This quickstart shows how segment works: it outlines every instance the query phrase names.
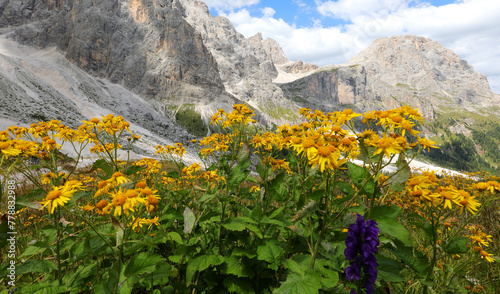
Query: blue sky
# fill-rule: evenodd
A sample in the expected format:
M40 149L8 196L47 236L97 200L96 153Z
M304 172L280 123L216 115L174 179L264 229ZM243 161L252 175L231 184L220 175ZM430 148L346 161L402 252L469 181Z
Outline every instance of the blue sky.
M329 64L338 64L348 61L352 56L366 48L377 38L411 34L427 37L439 42L466 60L480 72L486 75L492 88L496 93L500 93L500 0L494 0L277 0L204 0L209 7L213 16L220 15L227 17L239 32L249 38L260 31L264 38L273 38L280 44L288 58L295 61L300 60L312 62L321 66Z

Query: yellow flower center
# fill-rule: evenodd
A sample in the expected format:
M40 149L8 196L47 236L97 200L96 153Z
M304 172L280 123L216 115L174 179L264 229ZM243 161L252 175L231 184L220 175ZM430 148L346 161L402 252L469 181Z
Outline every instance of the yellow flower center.
M321 156L326 157L328 157L332 152L330 148L328 147L330 146L323 146L318 148L318 152Z
M115 178L122 176L124 175L120 172L116 172L111 176Z
M127 196L121 192L114 197L112 202L113 206L121 206L126 203L127 199Z
M315 141L311 138L307 138L303 140L302 146L305 148L307 148L311 147L315 145Z
M57 198L63 193L59 190L54 190L49 192L46 198L48 200L52 200Z
M107 200L102 200L96 204L96 206L97 208L102 210L104 208L109 204Z
M157 205L158 205L159 202L158 199L153 196L148 196L147 202L148 200L149 204L156 206Z
M403 118L401 116L397 115L393 117L392 120L397 123L398 123L402 122Z
M0 149L5 149L9 147L10 145L10 143L8 142L0 142Z

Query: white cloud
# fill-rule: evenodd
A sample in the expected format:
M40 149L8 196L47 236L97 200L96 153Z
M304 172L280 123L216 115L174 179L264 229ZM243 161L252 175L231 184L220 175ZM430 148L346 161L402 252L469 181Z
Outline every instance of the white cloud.
M327 16L331 16L347 20L351 20L356 18L361 15L382 16L407 8L409 1L405 0L340 0L336 1L327 1L325 2L317 1L317 9L320 14Z
M300 28L286 22L280 18L274 18L275 11L271 8L263 8L261 16L250 15L247 9L234 10L224 15L232 21L238 31L249 37L258 32L262 33L264 38L270 37L278 41L289 59L308 61L321 65L343 63L355 54L369 46L377 37L412 34L428 37L439 42L466 60L480 72L486 74L494 92L500 93L500 40L500 17L498 17L500 9L500 0L468 0L458 1L452 4L436 7L420 0L414 5L409 5L410 0L345 0L316 2L318 12L323 15L346 19L349 24L335 27L323 27L317 20L313 27Z
M259 3L261 1L259 0L204 0L205 3L211 8L213 8L219 10L231 10L254 5Z

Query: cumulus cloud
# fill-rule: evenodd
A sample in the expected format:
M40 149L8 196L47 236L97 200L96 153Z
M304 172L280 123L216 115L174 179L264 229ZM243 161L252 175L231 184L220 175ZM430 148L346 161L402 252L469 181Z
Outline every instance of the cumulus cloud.
M226 10L225 16L231 20L238 31L249 37L260 31L264 38L270 37L278 41L289 59L308 61L321 65L344 63L355 54L369 46L375 39L386 36L413 34L428 37L439 42L466 60L480 72L487 75L490 84L495 92L500 93L500 68L494 65L500 64L500 18L497 14L500 10L500 0L463 0L450 4L436 7L422 0L417 1L403 0L349 0L325 1L315 0L317 12L323 16L346 20L346 24L333 27L324 27L317 21L311 27L298 27L274 16L276 11L270 7L261 9L261 15L251 15L247 9ZM231 3L243 2L247 3L256 1L232 1ZM221 0L212 2L227 2Z
M317 9L319 13L326 16L330 16L347 20L351 20L363 15L382 16L407 8L410 1L402 0L340 0L336 1L325 1L327 2L316 1L317 5Z

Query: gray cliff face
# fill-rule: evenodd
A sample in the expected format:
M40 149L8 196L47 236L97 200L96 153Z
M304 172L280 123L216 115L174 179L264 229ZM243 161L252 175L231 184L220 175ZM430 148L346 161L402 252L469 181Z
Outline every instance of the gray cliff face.
M271 81L279 75L274 63L287 61L281 48L274 40L269 39L263 40L261 33L247 39L241 34L237 32L232 24L228 19L221 16L213 17L204 2L192 0L179 0L179 9L183 14L186 21L191 24L202 37L204 43L217 62L221 79L227 91L239 99L246 102L261 112L267 122L282 123L295 118L292 112L298 109L295 104L284 98L282 90ZM283 113L281 109L292 109Z
M473 110L498 103L498 100L490 89L486 78L475 70L451 51L443 47L439 43L423 37L411 36L398 36L378 39L367 49L355 56L347 63L342 65L322 67L305 77L289 83L281 84L282 89L287 97L304 106L326 110L339 109L350 107L362 111L373 109L386 109L407 104L420 110L426 118L434 118L441 109L460 107Z
M106 78L115 83L121 84L139 94L152 98L158 95L167 96L172 94L169 89L184 83L206 89L224 91L215 60L204 45L202 39L184 19L175 6L176 1L157 0L106 1L78 0L57 1L53 0L10 1L4 0L4 8L0 24L11 27L15 26L16 41L42 48L54 45L66 52L66 57L79 67L96 76Z

